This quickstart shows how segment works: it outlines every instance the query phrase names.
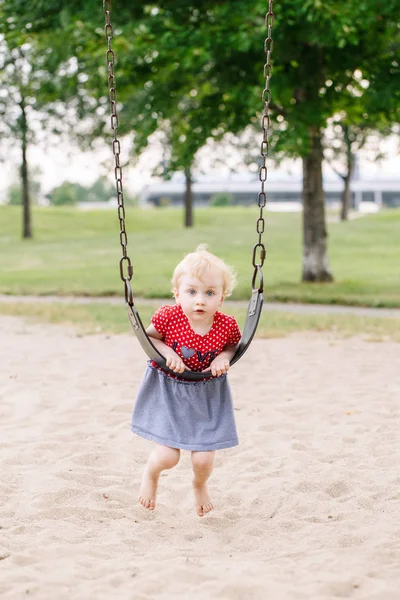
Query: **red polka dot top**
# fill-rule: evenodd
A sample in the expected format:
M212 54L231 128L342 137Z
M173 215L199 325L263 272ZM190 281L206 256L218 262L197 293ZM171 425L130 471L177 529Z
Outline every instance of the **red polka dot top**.
M200 372L207 368L215 357L227 346L235 345L241 340L241 334L236 320L232 317L217 311L214 316L214 320L210 330L206 335L197 334L192 328L180 305L166 305L157 310L152 319L152 323L155 328L163 336L163 342L174 350L180 356L187 367L193 371Z

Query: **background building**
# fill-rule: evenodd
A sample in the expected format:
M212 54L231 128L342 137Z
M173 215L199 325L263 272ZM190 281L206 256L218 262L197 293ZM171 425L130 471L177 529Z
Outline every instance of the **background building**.
M198 206L221 205L253 205L260 189L260 183L258 179L252 180L199 180L192 184L194 204ZM378 210L383 207L400 207L400 179L377 180L373 181L357 179L351 183L352 208L356 210ZM300 178L290 178L279 180L267 180L267 197L269 208L273 210L300 210L302 203L302 182ZM144 187L140 194L140 201L141 205L166 206L182 206L185 189L185 184L183 180L173 180L152 183ZM332 208L340 204L343 187L343 181L338 177L337 179L324 181L324 186L326 202Z

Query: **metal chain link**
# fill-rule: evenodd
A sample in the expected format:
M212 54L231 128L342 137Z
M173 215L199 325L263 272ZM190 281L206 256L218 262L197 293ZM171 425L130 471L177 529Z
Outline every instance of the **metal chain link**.
M114 170L116 186L118 209L118 217L120 224L120 242L122 250L122 257L120 260L120 275L125 284L125 299L131 306L133 303L132 291L129 283L133 275L133 268L127 252L128 239L125 224L125 212L122 177L122 169L120 161L120 156L121 146L118 137L118 121L117 106L116 83L114 72L115 55L112 48L113 28L110 21L111 4L111 0L103 0L103 6L105 17L105 34L107 41L107 46L106 57L108 72L108 83L111 114L111 127L114 133L114 138L112 143L112 147L115 160L115 166ZM123 270L126 269L126 274Z
M270 60L273 49L272 30L274 23L273 0L268 0L268 11L266 15L265 20L267 31L267 37L264 42L264 49L266 57L266 62L264 66L265 87L262 93L262 99L264 107L261 123L263 134L263 139L261 143L261 165L259 169L259 177L261 184L261 190L258 195L258 205L260 209L259 217L256 224L256 230L258 234L258 241L253 248L253 254L252 263L255 270L253 277L253 289L256 276L260 275L260 289L262 286L262 274L261 270L266 256L266 252L265 247L262 241L262 235L265 229L265 221L263 215L263 210L266 205L266 200L265 183L267 179L267 170L266 161L269 150L268 132L270 128L269 106L271 97L270 86L270 80L272 76L272 65ZM259 249L259 262L257 262L257 253Z
M120 261L120 275L125 284L125 297L128 303L133 305L132 291L129 283L133 275L133 269L130 258L127 254L127 248L128 240L125 225L125 213L122 178L122 168L120 162L120 143L118 139L118 123L116 85L114 70L115 55L112 48L113 28L110 21L111 0L103 0L103 6L105 17L105 34L107 41L107 49L106 56L108 71L108 81L111 115L111 127L114 133L114 139L112 144L115 161L115 166L114 170L116 185L118 208L118 216L120 224L120 242L122 250L122 257ZM273 49L272 30L274 23L273 0L268 0L268 11L265 18L267 30L267 37L264 42L264 48L266 59L264 67L265 87L262 93L264 109L261 125L263 130L263 139L261 143L261 165L259 171L259 177L261 184L261 190L258 195L258 205L260 209L259 217L256 224L256 230L258 234L258 241L253 248L252 264L254 268L253 283L254 288L256 277L260 275L260 292L262 285L262 274L261 270L266 256L266 250L261 238L265 228L265 221L263 215L263 210L266 205L265 183L267 179L267 170L266 161L269 150L268 132L270 128L269 106L271 97L270 87L270 80L272 76L272 65L270 60ZM257 263L257 250L261 252ZM125 262L127 274L124 273Z

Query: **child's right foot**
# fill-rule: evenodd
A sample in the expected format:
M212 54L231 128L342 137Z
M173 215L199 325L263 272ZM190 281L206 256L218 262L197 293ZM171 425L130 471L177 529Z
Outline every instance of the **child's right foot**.
M195 498L197 516L201 517L210 512L214 507L211 501L210 494L209 496L207 484L203 484L199 485L193 482L193 487Z
M156 505L156 497L158 481L158 477L154 477L151 475L146 467L144 471L138 499L142 506L150 510L154 510Z

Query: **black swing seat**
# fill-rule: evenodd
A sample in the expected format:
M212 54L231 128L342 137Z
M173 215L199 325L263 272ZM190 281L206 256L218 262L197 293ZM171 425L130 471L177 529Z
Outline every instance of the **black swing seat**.
M151 341L142 322L138 312L133 302L127 304L128 310L128 315L136 336L146 355L166 372L173 375L186 380L198 381L211 377L210 372L205 373L186 370L182 373L178 374L171 370L167 367L165 358L160 354ZM237 351L230 362L231 366L235 363L243 356L250 344L254 336L261 315L263 303L263 294L261 290L254 289L248 306L246 319L241 338Z

